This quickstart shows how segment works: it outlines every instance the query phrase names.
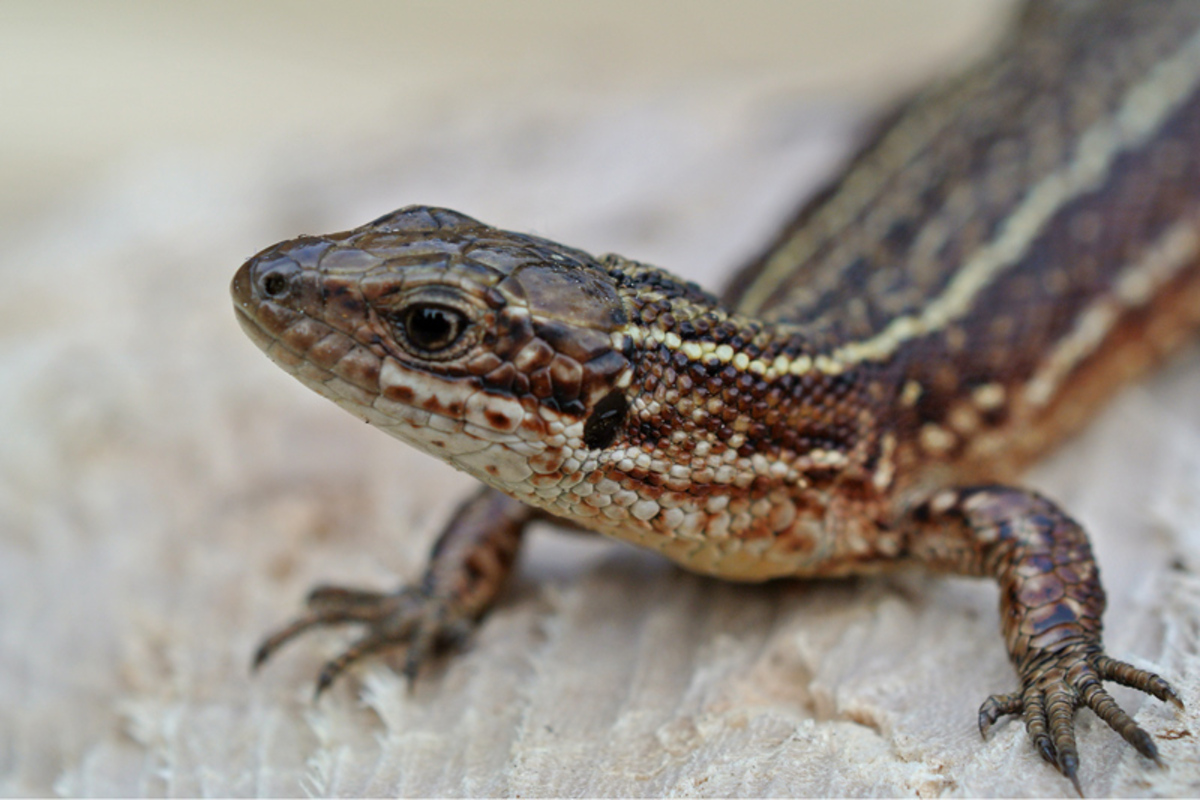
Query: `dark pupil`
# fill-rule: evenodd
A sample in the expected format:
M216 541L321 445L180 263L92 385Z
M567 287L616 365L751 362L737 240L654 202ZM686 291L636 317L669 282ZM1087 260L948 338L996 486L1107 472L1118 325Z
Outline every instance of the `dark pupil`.
M458 311L434 306L418 306L408 311L405 321L405 329L410 342L417 347L429 351L441 350L453 344L459 336L462 326L462 316Z

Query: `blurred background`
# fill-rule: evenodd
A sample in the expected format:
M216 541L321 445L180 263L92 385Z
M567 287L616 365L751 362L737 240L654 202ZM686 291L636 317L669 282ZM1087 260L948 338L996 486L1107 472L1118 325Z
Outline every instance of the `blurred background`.
M655 263L716 287L835 168L872 117L917 87L980 54L1004 29L1012 4L980 1L706 2L81 2L0 0L0 589L0 793L77 795L862 794L1061 792L1067 788L1030 753L1017 724L1004 727L982 747L972 719L979 700L1013 681L996 632L994 588L956 581L730 587L685 575L619 545L535 532L510 595L464 654L430 671L410 697L382 659L362 666L317 706L309 701L315 671L347 641L346 634L320 633L287 650L252 681L246 667L259 636L294 613L311 584L330 581L386 589L418 574L433 536L471 482L358 423L279 372L239 332L228 303L227 282L243 259L283 237L349 228L410 202L451 206L486 222ZM1133 398L1038 484L1112 527L1146 528L1146 507L1160 520L1196 520L1198 425L1173 423L1198 390L1195 368ZM1159 626L1171 539L1113 536L1097 541L1110 576L1110 641L1118 651L1156 653L1175 628ZM1086 723L1081 728L1095 792L1120 791L1141 780L1117 738ZM1114 483L1096 466L1140 453L1157 466ZM1158 440L1130 429L1127 416L1158 424Z
M405 148L438 144L448 128L461 137L479 137L460 158L467 169L438 164L448 197L465 170L484 183L496 160L544 161L565 138L602 137L614 119L657 106L676 116L718 94L749 101L760 137L768 141L809 134L792 115L814 103L830 106L843 116L888 100L983 46L1002 29L1008 3L928 0L901 5L865 0L840 4L753 2L735 8L716 2L565 4L553 2L290 2L173 4L146 2L10 2L0 3L0 91L6 113L0 131L0 213L7 227L38 218L120 171L183 158L252 159L245 170L266 175L303 163L305 178L338 184L373 179L378 192ZM496 149L513 128L521 129L525 149L501 159L479 151L482 142ZM742 126L733 109L704 118L703 127L722 129ZM643 143L669 153L678 142ZM605 154L619 153L624 140L617 140ZM397 202L405 187L389 187ZM622 128L626 141L638 133Z

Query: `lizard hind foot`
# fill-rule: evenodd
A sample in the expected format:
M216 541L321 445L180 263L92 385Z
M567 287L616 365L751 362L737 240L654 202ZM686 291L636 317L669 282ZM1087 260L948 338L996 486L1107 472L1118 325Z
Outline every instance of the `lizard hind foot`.
M1170 685L1157 675L1104 655L1095 647L1082 644L1055 652L1044 652L1021 669L1023 687L1020 692L992 695L979 708L980 733L985 735L990 727L1004 716L1020 714L1024 720L1027 732L1039 754L1069 779L1082 796L1078 779L1079 758L1075 740L1074 719L1078 707L1089 708L1142 755L1160 765L1159 753L1152 737L1127 714L1101 685L1102 680L1108 680L1138 689L1181 707L1182 703Z

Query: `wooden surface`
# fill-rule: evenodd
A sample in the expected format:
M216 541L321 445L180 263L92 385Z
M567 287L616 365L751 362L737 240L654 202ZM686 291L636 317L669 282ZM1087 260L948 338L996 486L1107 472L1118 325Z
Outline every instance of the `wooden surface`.
M367 663L315 705L309 701L314 674L350 633L307 637L252 678L247 663L260 634L293 614L310 584L331 580L384 589L418 573L432 537L470 481L357 422L273 368L237 330L226 286L240 260L280 237L349 227L410 201L450 205L489 222L658 263L712 285L777 225L798 195L835 164L877 91L865 77L848 89L815 68L788 83L767 55L690 63L688 72L637 61L653 30L622 38L619 19L602 24L609 48L562 47L575 77L535 89L515 78L472 83L490 68L504 75L503 49L484 48L480 71L433 88L407 79L402 54L388 62L380 118L296 122L303 136L248 116L248 144L225 137L220 121L202 145L167 132L109 159L75 148L82 179L31 192L22 203L22 166L5 162L7 225L0 229L0 623L0 791L6 794L205 795L1062 795L1069 787L1032 752L1018 723L1001 725L982 743L974 724L980 701L1015 684L997 632L996 591L988 583L911 576L738 587L683 574L647 553L542 527L529 541L516 582L467 651L426 673L412 696L383 661ZM1088 431L1028 478L1090 526L1109 590L1109 653L1159 671L1182 691L1186 714L1121 689L1119 699L1157 739L1170 769L1150 767L1087 713L1081 719L1082 783L1090 795L1194 794L1200 790L1195 714L1200 702L1200 351L1195 346L1151 381L1122 395ZM761 8L744 37L790 25L835 55L885 51L888 44L829 46L837 30ZM488 27L464 12L404 33L432 50L447 27L486 39ZM62 37L27 35L47 60L88 29L63 6ZM940 45L935 23L971 28L941 6L898 32ZM125 129L114 98L111 140L126 144L154 125ZM0 139L6 154L36 151L23 134ZM117 52L137 54L135 43L99 37ZM563 29L580 40L600 22ZM550 59L529 74L562 75ZM872 17L883 40L889 20Z

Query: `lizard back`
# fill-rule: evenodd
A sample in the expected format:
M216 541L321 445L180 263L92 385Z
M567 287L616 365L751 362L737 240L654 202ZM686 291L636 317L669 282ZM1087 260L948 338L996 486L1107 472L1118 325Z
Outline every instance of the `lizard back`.
M900 430L917 450L907 459L968 468L983 477L1008 477L1083 422L1112 389L1149 367L1196 326L1200 309L1200 4L1186 3L1028 4L1019 24L991 56L968 72L914 97L858 154L838 182L805 206L770 247L735 277L723 299L745 315L795 323L811 335L837 342L832 359L841 369L862 361L894 362L902 372Z

